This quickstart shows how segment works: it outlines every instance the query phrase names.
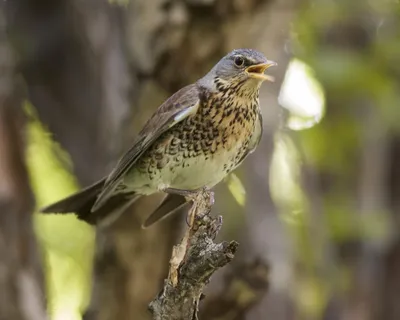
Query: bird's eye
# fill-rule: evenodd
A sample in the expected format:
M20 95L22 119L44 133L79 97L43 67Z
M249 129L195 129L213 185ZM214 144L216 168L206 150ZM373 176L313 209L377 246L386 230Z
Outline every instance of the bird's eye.
M243 57L239 56L237 56L236 58L235 56L234 62L237 67L242 67L244 65L244 61Z

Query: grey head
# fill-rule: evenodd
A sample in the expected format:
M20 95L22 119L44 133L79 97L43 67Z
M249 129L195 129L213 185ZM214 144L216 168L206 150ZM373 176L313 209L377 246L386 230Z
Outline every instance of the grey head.
M260 52L252 49L235 49L220 60L210 71L207 75L197 82L202 86L213 87L216 81L220 83L224 87L236 87L239 85L245 87L259 87L264 80L273 81L273 77L264 74L265 70L272 66L277 66L276 62L269 60Z

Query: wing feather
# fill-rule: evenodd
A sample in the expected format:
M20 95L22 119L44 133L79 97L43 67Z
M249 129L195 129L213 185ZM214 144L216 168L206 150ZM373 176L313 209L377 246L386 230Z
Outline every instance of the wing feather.
M197 85L193 84L181 89L173 95L161 105L155 113L148 121L139 134L132 147L125 153L107 179L101 192L92 208L93 211L100 207L108 198L119 184L126 173L137 161L140 157L152 144L158 137L170 128L196 112L199 104L199 91Z

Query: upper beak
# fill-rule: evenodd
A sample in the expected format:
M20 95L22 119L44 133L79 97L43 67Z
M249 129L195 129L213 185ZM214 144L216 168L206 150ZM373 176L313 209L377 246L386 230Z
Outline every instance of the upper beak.
M269 68L273 66L277 66L277 63L273 61L268 61L265 63L263 63L255 65L249 66L246 70L247 73L250 77L262 80L263 81L267 80L272 82L274 81L274 77L264 74L264 71Z

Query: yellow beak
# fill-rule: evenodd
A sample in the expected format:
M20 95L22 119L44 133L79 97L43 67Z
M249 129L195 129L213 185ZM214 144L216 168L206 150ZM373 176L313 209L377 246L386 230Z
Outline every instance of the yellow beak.
M264 81L268 81L272 82L274 81L274 77L264 74L264 71L269 68L273 66L277 66L277 63L273 61L268 61L268 62L250 66L246 69L246 71L249 76L250 77L258 79Z

